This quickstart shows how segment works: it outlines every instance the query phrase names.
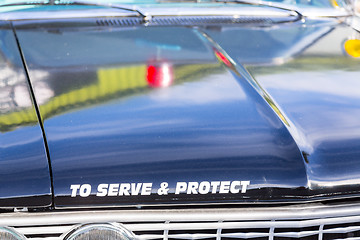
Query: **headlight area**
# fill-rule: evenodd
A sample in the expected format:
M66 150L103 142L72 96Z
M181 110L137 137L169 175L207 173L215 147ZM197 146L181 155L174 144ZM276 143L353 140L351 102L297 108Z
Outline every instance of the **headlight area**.
M340 205L328 205L317 203L286 206L258 207L230 207L224 208L212 207L200 208L189 207L181 209L144 209L74 210L60 210L48 212L16 212L0 214L0 240L17 240L21 239L36 240L116 240L193 239L229 240L234 239L306 239L360 239L360 204L356 203Z
M119 224L114 223L116 224L90 224L82 226L80 226L76 228L64 237L65 240L88 240L92 239L97 240L109 240L107 239L116 240L131 240L135 239L135 236L129 231L124 228Z
M18 233L13 229L11 229L4 227L0 227L0 239L3 240L25 240L26 238L22 235Z

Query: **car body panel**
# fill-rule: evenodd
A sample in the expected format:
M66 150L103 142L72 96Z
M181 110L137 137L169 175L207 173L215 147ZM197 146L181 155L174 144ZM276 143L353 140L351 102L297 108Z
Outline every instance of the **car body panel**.
M349 26L354 20L349 20L347 24L336 21L317 19L297 26L293 25L282 28L274 28L267 31L260 29L253 30L238 28L224 28L222 32L211 30L207 31L232 57L244 65L252 76L266 92L270 94L289 123L289 129L297 144L306 157L305 165L309 182L310 196L335 197L358 195L359 189L359 174L358 159L360 143L359 120L360 114L359 96L360 98L359 78L360 60L348 55L344 48L345 41L349 39L358 39L360 33ZM242 44L247 40L238 36L246 36L250 34L257 41L250 43L252 51L243 52L237 48L235 43L229 39L237 38ZM262 41L260 36L264 37L269 41ZM279 48L269 48L270 44Z
M0 26L0 46L1 50L0 67L1 100L0 111L0 180L0 206L5 207L46 207L51 206L52 202L51 182L47 157L42 132L32 100L28 82L14 34L10 24L1 21Z
M229 201L227 202L269 200L283 198L283 189L292 191L294 196L302 196L306 190L307 180L302 155L286 127L264 99L250 83L243 68L233 65L228 58L197 29L185 27L83 28L81 32L65 28L49 29L41 27L34 29L18 29L17 33L29 71L31 81L35 80L34 72L40 69L50 74L43 81L53 90L54 96L40 104L53 169L55 200L55 206L122 205ZM175 187L180 182L201 182L206 181L250 181L247 192L234 194L217 192L205 194L190 192L175 195ZM96 196L99 184L119 184L124 183L152 183L151 195L143 194L133 194L129 196ZM169 65L174 76L172 84L167 87L159 87L149 84L149 66ZM79 191L72 197L72 185L88 184L92 187L91 196L79 197ZM159 190L164 182L168 185L168 194L160 194ZM40 96L35 86L35 95Z
M357 163L358 135L357 115L359 91L351 86L356 85L359 62L343 53L341 46L343 40L354 35L353 29L338 19L326 18L281 23L211 24L178 26L122 25L115 18L100 18L21 20L13 22L37 103L51 164L55 207L89 207L166 204L295 202L354 197L358 195L358 172ZM213 193L208 188L200 192L199 184L227 183L222 189L219 184ZM195 189L176 194L179 183ZM231 182L239 184L234 191L228 189ZM119 193L122 184L133 188ZM101 196L101 186L106 186L106 194ZM345 76L348 86L338 80ZM304 95L295 89L305 89ZM243 182L246 186L243 192L241 188ZM338 47L331 47L335 41Z
M334 29L325 37L320 39L296 57L281 65L264 67L249 66L248 69L259 82L282 108L283 112L292 122L294 127L300 133L297 141L300 148L307 153L308 164L306 165L311 188L320 192L325 195L358 194L360 179L359 171L360 123L360 103L359 99L360 95L360 62L358 58L354 58L347 55L343 47L346 40L358 37L358 32L345 25L340 25Z

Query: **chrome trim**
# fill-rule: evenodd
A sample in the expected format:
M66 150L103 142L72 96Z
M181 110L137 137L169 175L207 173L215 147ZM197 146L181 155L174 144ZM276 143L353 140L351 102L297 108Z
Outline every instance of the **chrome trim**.
M240 7L235 4L228 4L226 5L214 5L214 7L178 7L174 8L170 7L154 7L145 6L141 8L141 16L133 12L127 11L123 8L116 9L112 8L106 9L95 9L47 11L36 10L26 11L2 12L0 15L0 20L9 21L36 20L59 19L70 19L101 17L140 17L140 19L150 20L152 17L167 16L232 16L236 17L243 16L285 17L297 16L299 12L303 17L314 18L330 17L334 18L351 16L351 14L347 11L339 9L303 8L296 8L292 11L283 9L271 8L252 6L242 6ZM128 9L140 9L133 5L129 5Z
M258 6L263 6L275 8L282 10L290 11L292 13L296 15L297 15L297 20L299 20L303 19L303 15L300 12L300 10L298 10L291 5L287 4L278 3L274 2L263 1L245 0L218 0L216 1L228 3L245 4L253 5Z
M269 16L280 17L295 16L290 12L286 10L278 9L272 9L255 6L242 6L231 4L232 5L226 4L228 5L215 5L212 7L208 6L204 7L178 7L174 8L170 7L143 7L142 9L145 13L150 15L154 17L159 16L224 16L228 15L233 16Z
M102 7L107 7L122 10L130 11L138 13L142 18L143 21L145 22L151 19L152 17L143 11L138 5L122 4L106 3L105 1L93 2L86 0L73 0L71 3L71 4L76 5L95 6Z
M85 0L74 0L67 2L63 3L59 1L52 0L50 1L33 1L27 2L29 1L0 4L0 7L18 7L35 6L39 5L40 6L73 6L71 5L78 6L76 5L85 6L107 7L111 8L121 10L129 11L135 13L139 16L140 16L145 20L150 17L142 13L141 9L136 5L124 4L123 5L119 4L110 3L102 2L96 2Z
M302 17L316 18L329 17L344 17L353 16L352 12L346 9L342 8L333 8L327 7L329 8L313 7L304 7L302 8L295 5L281 3L261 0L217 0L220 1L225 1L229 3L239 3L255 5L260 6L266 6L294 12Z
M176 8L166 7L143 7L141 10L145 16L159 17L160 16L232 16L236 17L241 16L254 16L277 17L284 17L295 16L288 11L276 9L271 9L248 6L243 7L229 6L215 6L213 7L196 7L192 8L186 7ZM61 11L39 11L35 10L30 11L26 11L4 12L0 14L0 20L16 21L29 20L65 19L91 18L94 17L134 17L134 13L125 10L108 8L110 9L73 10Z
M283 23L292 21L296 21L296 17L279 18L271 17L273 18L265 17L243 16L236 18L229 16L189 16L181 17L183 16L171 17L167 16L165 17L155 17L145 23L147 27L148 26L219 26L217 25L226 26L236 26L244 24L254 24L264 26L269 26L278 23ZM112 27L117 26L126 27L139 26L144 24L144 22L137 18L102 18L96 20L96 25L103 27Z
M231 16L269 16L282 17L293 16L314 18L325 17L331 17L335 18L352 16L354 14L346 9L310 7L304 8L300 8L294 5L260 0L220 0L212 6L207 5L204 7L198 4L193 7L164 7L160 4L146 5L141 6L134 4L119 4L96 2L85 0L74 0L71 4L76 4L88 6L110 7L106 9L94 9L47 11L32 9L29 11L19 11L1 12L0 16L0 20L9 20L13 21L22 20L30 20L51 19L74 18L101 17L111 17L124 16L141 17L145 22L156 16L218 16L222 15ZM247 4L252 6L237 6L237 4ZM40 5L42 4L34 2L33 5ZM0 7L6 7L6 4L0 5ZM29 6L25 5L22 7L25 9ZM56 6L61 4L53 4ZM10 6L13 4L7 4Z
M105 17L131 17L135 15L130 12L124 10L108 9L106 11L103 9L92 9L86 10L82 10L55 11L47 12L49 11L24 11L8 12L4 12L0 14L0 20L7 21L37 20L58 19L74 19L85 18L100 17L98 16Z
M60 240L76 227L88 223L108 223L121 224L130 231L134 232L137 239L192 239L215 238L219 240L223 238L246 238L265 237L269 239L276 237L292 237L296 238L315 235L319 236L319 240L324 234L351 233L360 230L360 204L355 204L332 206L328 206L321 204L303 205L280 207L223 208L195 209L121 210L77 211L43 212L35 213L20 212L0 214L0 226L9 226L30 239ZM251 231L240 232L243 228ZM268 229L268 231L259 231L259 229ZM35 236L40 233L43 238ZM344 226L335 226L342 223ZM311 227L311 229L301 229ZM284 231L276 231L279 229Z

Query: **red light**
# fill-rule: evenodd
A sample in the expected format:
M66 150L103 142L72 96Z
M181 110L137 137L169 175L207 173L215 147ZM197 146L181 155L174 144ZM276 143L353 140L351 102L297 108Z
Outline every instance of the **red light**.
M151 65L149 67L148 65L147 72L147 81L150 86L155 85L156 75L156 71L157 73L156 67L155 67Z
M147 76L146 76L148 84L151 87L167 87L171 85L173 81L173 69L171 65L167 63L158 63L150 65L147 68Z
M220 60L226 65L229 67L233 66L232 65L230 61L220 52L217 50L215 50L215 53L219 60Z

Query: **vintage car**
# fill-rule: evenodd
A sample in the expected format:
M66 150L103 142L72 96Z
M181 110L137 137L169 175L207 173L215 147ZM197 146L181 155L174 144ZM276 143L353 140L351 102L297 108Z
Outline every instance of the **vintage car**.
M0 240L110 240L200 239L207 240L266 239L272 240L299 239L360 239L360 24L355 2L318 0L252 1L248 0L190 1L75 1L67 0L27 1L3 0L0 6Z

